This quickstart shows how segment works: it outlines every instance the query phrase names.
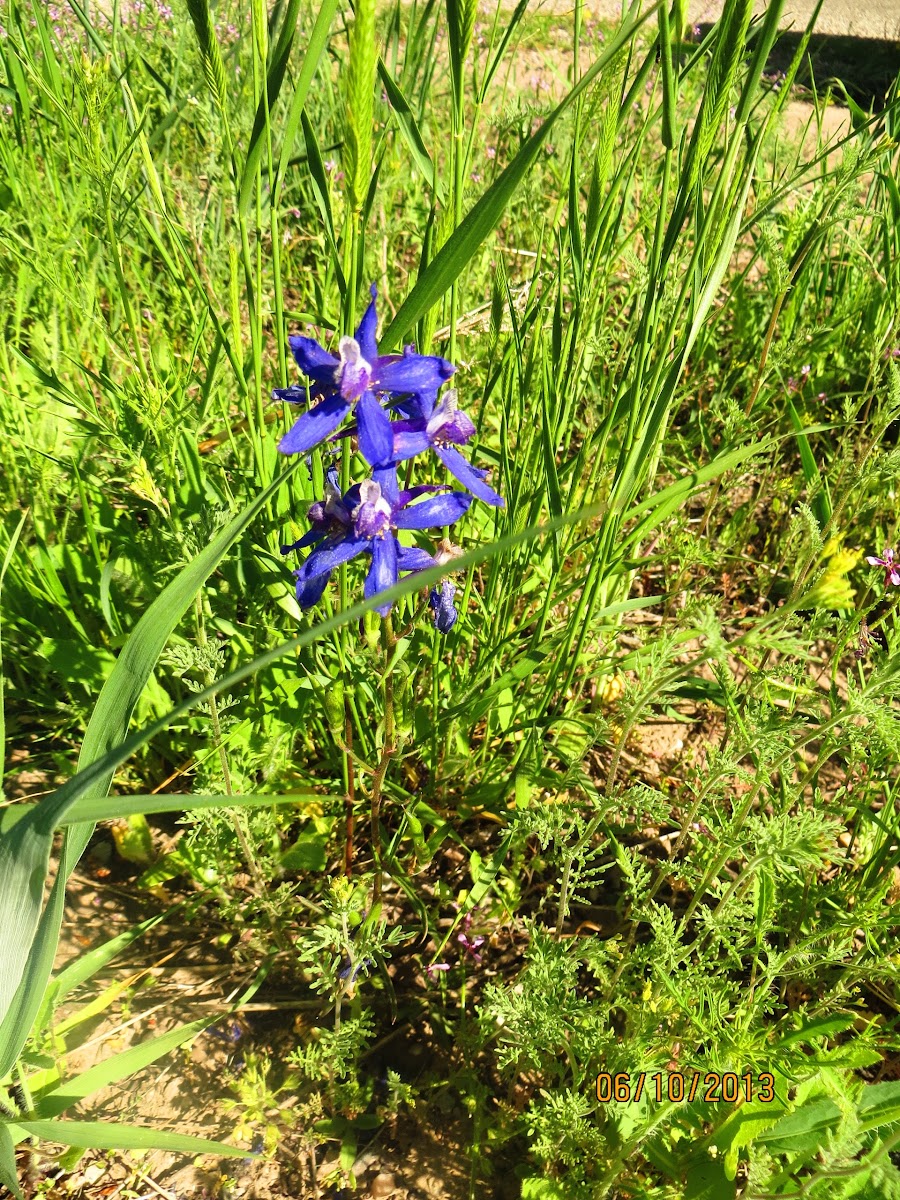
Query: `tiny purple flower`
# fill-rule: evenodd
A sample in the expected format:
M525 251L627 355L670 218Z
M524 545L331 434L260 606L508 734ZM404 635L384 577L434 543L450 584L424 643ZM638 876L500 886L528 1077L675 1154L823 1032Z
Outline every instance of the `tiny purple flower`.
M895 561L894 550L889 547L884 549L882 557L866 556L866 562L872 566L882 566L885 571L885 585L900 586L900 568Z
M471 938L467 933L464 932L457 935L457 940L467 955L471 957L475 962L480 964L482 955L478 952L480 946L484 945L485 939L481 934Z
M429 977L434 977L439 972L450 971L450 964L443 962L441 963L434 963L427 966L426 971Z

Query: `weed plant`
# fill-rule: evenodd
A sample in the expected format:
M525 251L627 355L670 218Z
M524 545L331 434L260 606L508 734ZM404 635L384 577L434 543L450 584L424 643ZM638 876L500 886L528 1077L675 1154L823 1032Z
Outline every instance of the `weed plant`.
M846 133L825 135L830 93L812 96L806 129L793 129L787 109L813 24L782 80L764 75L783 7L730 0L705 35L686 28L683 6L630 9L616 28L519 7L488 12L471 1L264 3L4 0L0 46L0 350L4 799L0 832L0 1188L47 1192L54 1143L66 1171L99 1149L273 1157L298 1172L289 1194L319 1196L353 1186L364 1145L403 1126L415 1140L449 1114L469 1156L472 1198L900 1196L897 969L898 831L896 433L899 419L897 95L872 114L850 102ZM288 1051L258 1042L232 1058L219 1130L239 1145L95 1119L88 1100L210 1029L221 1013L176 1026L78 1073L68 1065L90 1018L119 1004L123 987L95 982L121 952L167 921L211 933L234 954L230 1014L277 981L295 990L309 1014ZM110 841L118 866L160 911L53 973L67 880ZM428 1050L433 1066L408 1070L400 1044Z

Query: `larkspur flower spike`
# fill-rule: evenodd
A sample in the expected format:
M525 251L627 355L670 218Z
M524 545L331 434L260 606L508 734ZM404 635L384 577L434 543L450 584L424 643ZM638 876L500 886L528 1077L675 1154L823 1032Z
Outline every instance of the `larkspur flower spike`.
M895 560L895 554L893 548L885 548L881 557L875 556L866 556L866 562L872 566L882 566L885 571L885 586L891 585L900 587L900 565Z

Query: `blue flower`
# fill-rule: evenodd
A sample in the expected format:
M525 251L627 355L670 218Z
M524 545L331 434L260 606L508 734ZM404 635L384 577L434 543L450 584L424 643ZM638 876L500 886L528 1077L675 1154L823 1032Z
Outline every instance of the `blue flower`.
M441 580L440 587L432 589L429 596L429 603L433 611L434 624L438 631L445 634L449 633L458 618L458 611L453 603L456 587L449 579Z
M315 503L308 512L313 528L296 543L281 548L283 553L311 545L316 546L295 574L297 585L296 595L300 608L307 609L319 601L334 569L363 553L371 555L371 564L365 581L364 596L369 598L395 585L401 571L419 571L435 565L435 559L423 549L402 546L395 535L400 530L420 530L452 524L467 511L473 497L462 492L448 490L439 485L425 485L399 491L395 467L375 468L372 478L350 488L342 497L336 483L336 474L329 473L325 501ZM416 503L411 503L426 492L445 492ZM391 610L391 603L376 609L384 617Z
M360 450L371 466L389 462L393 446L390 422L378 398L378 394L403 395L435 394L456 368L442 357L415 354L413 347L404 347L404 353L379 356L375 337L377 322L375 301L376 290L374 284L371 289L372 299L354 336L340 338L338 358L334 356L313 339L293 335L289 340L294 357L302 373L309 379L309 395L320 397L318 403L300 417L278 445L284 454L305 453L321 442L339 426L355 406ZM304 386L273 390L272 397L298 404L306 400L307 390Z
M422 416L399 420L389 424L393 437L393 461L400 462L431 449L447 469L476 497L495 506L504 506L503 498L484 482L487 472L472 466L455 447L466 444L475 434L475 426L467 414L459 410L456 390L449 390L437 407L428 407L428 397L418 397Z

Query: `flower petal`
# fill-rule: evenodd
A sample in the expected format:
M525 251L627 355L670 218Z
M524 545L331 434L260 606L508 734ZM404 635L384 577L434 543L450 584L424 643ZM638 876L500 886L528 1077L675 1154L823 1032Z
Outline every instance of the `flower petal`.
M377 288L373 283L370 290L371 300L356 330L355 339L359 345L363 358L370 363L374 363L377 357L377 346L376 341L377 319L376 308Z
M866 561L869 565L874 566L885 566L887 565L883 559L875 556L867 556Z
M398 360L390 362L379 359L374 366L373 387L390 392L411 393L432 392L437 390L441 385L456 369L449 361L437 356L425 356L407 352Z
M373 539L370 545L372 556L372 563L365 582L364 595L368 599L395 585L398 580L398 543L391 533L383 537ZM386 603L375 610L382 616L386 616L393 605Z
M308 451L325 439L344 419L350 410L350 404L339 395L331 395L322 400L306 413L302 414L290 430L281 440L278 448L280 452L287 454L303 453Z
M406 571L418 571L427 569L436 565L434 557L424 550L418 547L412 547L398 546L398 569Z
M504 506L506 501L483 480L483 473L477 468L473 467L459 451L450 446L435 446L435 452L442 463L474 496L491 505Z
M393 508L400 505L400 498L396 467L393 463L387 465L373 467L372 479L381 487L381 494Z
M398 411L417 421L427 421L433 413L436 399L436 389L431 389L406 397L397 403L396 407Z
M445 578L441 583L439 588L432 589L429 596L429 603L432 609L435 628L440 632L446 634L450 632L458 617L458 611L453 602L456 590L455 584ZM459 940L463 939L466 935L460 933Z
M313 529L310 530L294 543L280 546L280 554L285 555L299 549L303 549L316 544L321 541L326 537L326 533L319 529Z
M335 386L335 371L339 364L337 359L312 338L291 336L289 342L292 353L301 372L322 388L329 390Z
M425 529L438 526L449 526L466 512L472 501L472 496L466 493L454 491L446 495L433 497L411 507L400 509L395 516L394 523L397 529Z
M392 424L393 442L393 461L399 463L426 451L430 444L428 436L424 431L403 430L397 431L396 427L399 421Z
M360 451L371 467L379 466L392 460L394 440L389 419L380 404L370 391L365 391L356 405L356 416L358 424L358 439Z
M296 404L303 403L307 403L309 398L309 393L306 385L300 386L293 385L286 388L280 388L272 389L270 397L274 400L278 400Z
M297 571L298 580L308 580L330 571L370 548L368 538L347 537L336 543L332 543L313 551Z
M299 577L301 572L297 571L296 599L301 609L307 609L318 603L322 596L332 573L327 571L310 579L303 580Z

